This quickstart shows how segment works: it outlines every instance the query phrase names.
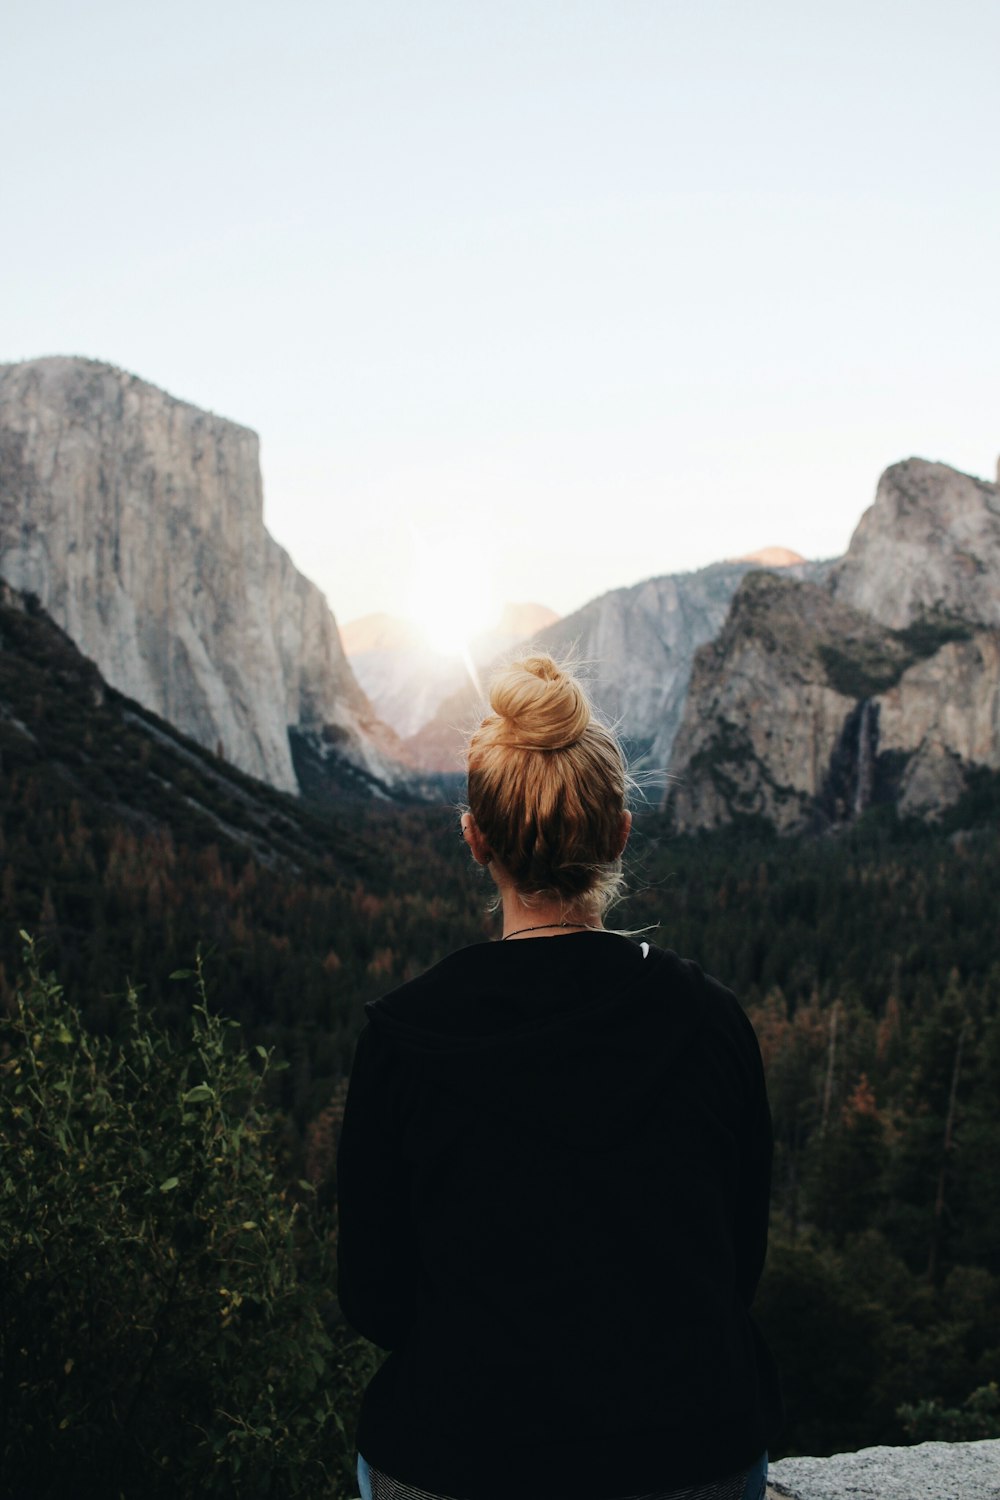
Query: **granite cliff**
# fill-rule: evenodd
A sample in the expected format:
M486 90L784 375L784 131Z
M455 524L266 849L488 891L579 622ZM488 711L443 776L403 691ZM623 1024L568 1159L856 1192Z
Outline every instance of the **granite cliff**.
M821 828L850 820L874 802L893 802L905 813L933 817L958 800L977 771L1000 772L1000 504L997 487L937 464L910 459L883 474L874 504L858 525L848 552L821 586L767 573L748 576L736 591L723 631L696 654L684 716L673 748L667 801L679 829L714 827L747 816L759 816L785 832Z
M930 616L949 617L1000 628L1000 492L997 485L960 472L944 464L912 458L888 467L879 481L874 504L862 515L846 554L833 571L830 584L835 597L867 613L886 625L900 629Z
M114 686L243 770L284 790L298 791L305 765L317 790L326 766L341 785L346 770L358 786L390 793L406 785L394 735L378 721L346 662L333 616L321 591L301 574L265 529L257 437L252 431L183 402L120 369L81 358L48 358L0 367L0 578L33 595Z

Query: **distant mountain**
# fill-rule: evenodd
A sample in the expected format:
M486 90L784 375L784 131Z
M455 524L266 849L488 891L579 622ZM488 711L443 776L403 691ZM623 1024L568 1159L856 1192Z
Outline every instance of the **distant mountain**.
M556 623L560 617L554 610L537 603L508 603L503 606L500 619L495 629L497 634L507 642L514 643L521 641Z
M668 802L679 829L712 827L757 815L783 831L823 828L849 821L874 803L894 803L903 812L933 818L977 784L975 778L1000 772L1000 490L939 463L911 459L887 469L845 555L819 587L779 574L744 578L718 637L697 651L681 728L674 744Z
M782 568L803 564L807 561L801 554L780 546L768 546L731 560L733 561L755 563L767 568Z
M344 653L349 657L375 651L408 650L421 644L420 634L416 627L404 620L384 612L375 612L338 626Z
M694 651L720 631L732 598L744 575L759 565L746 561L715 564L692 573L668 575L607 593L537 633L534 639L540 647L578 663L602 712L619 727L629 746L634 766L665 771L683 711ZM483 710L473 686L464 686L442 703L433 720L405 743L413 764L429 770L454 771L460 767L465 736ZM798 577L822 577L830 563L800 563L790 570Z
M355 795L405 800L442 794L437 775L461 771L464 737L484 710L461 656L441 657L410 626L388 615L366 617L339 630L322 592L299 572L265 529L256 435L110 366L82 359L54 358L0 366L0 579L36 599L111 685L166 727L273 787L323 801ZM843 559L815 564L782 547L608 592L562 620L536 604L508 605L496 627L469 644L474 668L484 681L496 660L529 642L579 662L599 707L625 737L634 766L670 781L669 805L678 827L701 828L757 815L785 830L844 823L879 801L931 818L1000 768L1000 492L997 485L934 462L910 458L887 469Z
M230 762L286 791L299 789L289 732L309 749L311 766L328 768L331 788L344 783L339 767L350 766L346 780L391 794L409 788L392 731L379 722L346 661L332 613L321 591L302 575L265 529L257 436L248 429L196 408L110 365L77 358L50 358L0 366L0 576L18 589L30 591L99 668L107 681Z
M382 720L402 736L411 736L433 719L441 704L470 680L467 668L460 655L445 656L429 646L416 626L386 613L367 615L341 628L341 639L357 679ZM497 656L559 619L552 609L533 603L506 604L495 627L472 638L469 651L477 669L482 669Z

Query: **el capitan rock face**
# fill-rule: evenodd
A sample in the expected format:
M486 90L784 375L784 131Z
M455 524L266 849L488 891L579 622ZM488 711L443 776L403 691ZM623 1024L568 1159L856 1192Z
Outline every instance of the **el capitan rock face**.
M265 529L257 436L244 427L196 408L121 370L81 358L49 358L0 367L0 575L16 588L33 593L114 686L249 773L287 790L298 790L288 731L318 738L371 786L392 789L402 778L393 735L379 723L346 662L334 619L321 591L303 576Z

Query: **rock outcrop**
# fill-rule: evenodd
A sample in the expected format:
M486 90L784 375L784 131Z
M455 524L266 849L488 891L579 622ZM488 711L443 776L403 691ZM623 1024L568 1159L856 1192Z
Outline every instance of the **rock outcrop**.
M697 652L683 724L675 742L667 800L679 831L715 827L746 817L760 817L784 833L822 828L848 821L876 802L895 802L902 812L932 817L957 800L977 767L1000 772L1000 631L930 620L894 631L823 588L776 575L756 574L744 579L720 636Z
M963 1443L927 1442L904 1448L877 1447L823 1458L809 1457L787 1458L769 1466L768 1494L776 1500L899 1500L985 1500L1000 1498L1000 1440L990 1439Z
M955 801L965 788L969 771L978 767L1000 772L1000 630L979 630L944 644L936 653L912 665L893 686L877 697L872 756L900 757L898 804L902 812L932 817Z
M405 784L394 737L377 719L346 662L332 613L321 591L302 575L265 529L257 436L251 431L179 400L123 371L87 359L49 358L0 367L0 577L37 598L111 684L242 769L284 790L298 790L288 730L314 744L317 755L349 765L355 780L384 791Z
M831 815L849 815L863 796L863 753L852 753L838 784L834 763L856 700L850 669L880 674L883 681L898 677L908 663L904 648L888 630L846 605L837 604L821 586L768 573L748 575L737 592L722 632L696 654L687 709L674 747L668 796L679 831L718 826L741 816L761 817L785 832L804 828L813 821L815 807L825 800ZM866 726L857 725L857 736L863 745Z
M830 583L836 598L899 630L926 618L954 618L1000 628L1000 488L939 463L912 458L889 467L880 479L874 504L865 512L854 533L847 553L833 571Z

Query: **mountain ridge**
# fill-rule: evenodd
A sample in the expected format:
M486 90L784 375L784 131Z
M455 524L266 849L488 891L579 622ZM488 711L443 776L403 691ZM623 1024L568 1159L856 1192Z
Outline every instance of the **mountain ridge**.
M811 563L780 547L607 591L561 620L537 605L511 605L499 627L472 642L473 667L433 652L387 616L338 626L328 602L265 529L257 434L101 361L53 356L0 367L0 578L36 597L114 687L244 771L281 789L315 798L440 796L439 775L461 774L465 737L484 710L474 672L530 644L576 661L603 716L617 726L643 779L670 782L667 800L680 828L711 827L745 817L763 817L784 831L840 825L882 801L931 819L962 796L974 774L1000 771L1000 489L938 461L910 457L886 468L842 558Z
M363 852L370 864L376 859L363 840L338 824L336 841L330 839L334 824L293 796L241 771L105 681L96 664L82 653L66 631L48 616L35 596L22 593L0 579L0 770L10 784L35 767L42 767L54 788L51 798L77 797L84 812L95 810L141 832L159 828L201 847L215 843L246 853L264 865L336 862L342 873L353 873Z

